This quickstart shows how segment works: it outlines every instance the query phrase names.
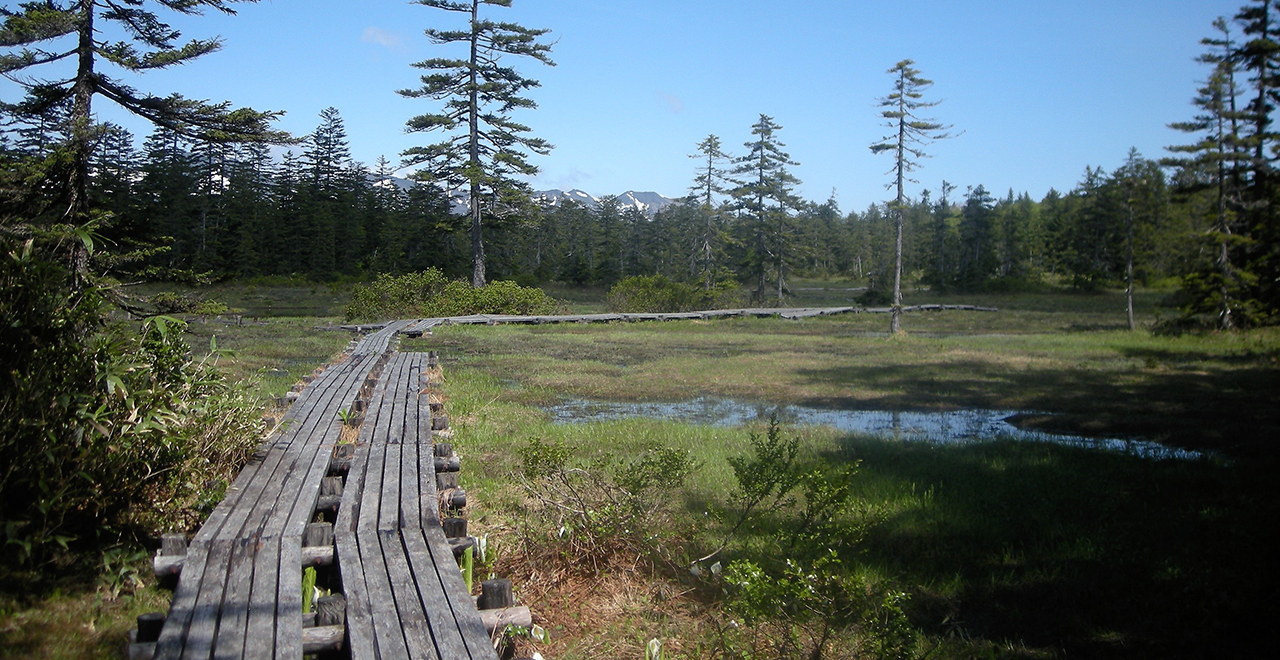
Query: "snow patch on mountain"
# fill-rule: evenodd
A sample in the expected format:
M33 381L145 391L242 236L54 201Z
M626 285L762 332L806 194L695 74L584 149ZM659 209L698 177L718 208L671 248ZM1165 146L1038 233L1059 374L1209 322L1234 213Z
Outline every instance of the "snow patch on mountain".
M633 208L638 210L648 217L679 201L653 192L627 191L615 197L618 207L623 210ZM532 192L533 199L551 207L556 207L568 202L572 202L593 210L599 208L602 199L581 190L573 189L566 191L552 189ZM390 190L395 189L406 191L420 183L406 178L392 176L374 181L374 186ZM456 214L468 214L470 209L469 197L465 191L459 190L450 193L452 212Z
M646 192L628 191L614 197L620 209L634 208L649 216L678 201L653 192ZM566 202L571 201L588 208L594 209L600 206L602 198L598 198L578 189L563 191L556 189L541 191L536 191L533 196L535 200L539 200L550 206L558 206Z

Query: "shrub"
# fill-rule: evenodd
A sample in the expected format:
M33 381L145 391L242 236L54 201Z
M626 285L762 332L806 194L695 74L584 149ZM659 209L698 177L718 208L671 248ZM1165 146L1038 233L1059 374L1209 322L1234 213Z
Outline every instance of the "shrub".
M561 305L538 288L520 286L512 281L495 281L477 289L460 280L449 281L440 270L432 268L425 271L398 276L382 274L371 284L354 287L352 298L345 311L347 321L368 321L395 318L426 318L480 314L543 315L561 312Z
M534 528L551 531L554 541L541 545L543 553L580 558L576 569L598 573L617 556L626 556L629 562L642 557L661 563L671 547L666 536L671 531L673 502L669 491L678 489L697 466L691 462L687 451L651 442L638 456L627 458L611 454L589 461L576 458L571 448L559 441L547 442L534 438L518 449L523 467L514 474L529 497L525 512L536 522Z
M662 275L627 277L613 286L607 295L608 310L615 312L642 313L672 313L736 307L742 305L742 294L736 281L721 281L709 289L674 281Z
M0 302L0 312L7 320L0 332L4 350L0 356L0 453L6 460L0 472L0 526L5 552L28 564L50 558L74 544L114 543L139 524L184 526L195 517L180 512L207 492L206 481L234 473L258 444L261 427L256 404L243 389L231 386L210 364L193 362L181 336L185 323L157 316L140 328L105 325L106 302L102 290L76 281L73 273L30 241L18 246L7 240L0 251L0 279L7 294Z

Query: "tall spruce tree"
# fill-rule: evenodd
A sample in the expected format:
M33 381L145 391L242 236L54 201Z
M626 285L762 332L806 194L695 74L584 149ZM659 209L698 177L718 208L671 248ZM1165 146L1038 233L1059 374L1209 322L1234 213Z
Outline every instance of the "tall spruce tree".
M914 61L907 59L899 62L887 72L895 77L893 92L877 100L886 126L894 131L869 147L873 153L892 152L895 158L893 167L888 174L894 175L894 181L885 187L890 188L896 187L896 197L892 205L896 228L894 273L892 299L891 332L899 333L902 300L901 287L903 236L903 215L906 205L904 186L906 182L919 183L909 177L909 173L919 168L919 159L928 158L923 148L936 141L951 137L948 126L917 115L918 111L936 106L939 102L923 102L923 91L933 85L932 81L922 78L919 70L913 68Z
M740 183L732 192L745 223L747 249L745 265L749 273L757 282L752 299L763 302L767 285L768 268L772 264L776 269L777 300L782 300L785 290L784 272L786 263L785 246L788 240L786 225L789 209L796 208L799 202L793 191L800 182L787 168L800 165L781 149L786 145L780 142L776 134L782 127L769 116L762 114L752 128L753 140L745 143L749 153L733 160L736 165L732 173Z
M1136 330L1134 306L1135 262L1139 248L1138 243L1161 224L1167 205L1165 178L1157 163L1143 158L1136 148L1131 148L1124 164L1112 174L1108 185L1112 190L1117 214L1121 216L1124 229L1124 264L1126 288L1126 316L1128 329Z
M549 30L526 28L513 23L497 22L479 16L480 5L511 7L511 0L415 0L416 4L470 15L467 30L425 30L434 45L465 44L469 49L467 58L431 58L413 65L426 71L418 88L398 91L402 96L444 101L443 112L418 115L407 121L408 132L444 131L453 135L434 145L411 148L401 153L407 166L424 166L417 175L422 180L439 182L450 189L467 188L470 204L473 287L484 286L486 279L482 228L487 196L491 214L498 210L503 195L523 186L511 177L536 174L539 169L527 161L528 152L545 156L553 147L543 139L530 136L530 128L511 119L515 110L536 108L535 102L520 94L539 85L538 81L523 76L502 62L504 55L527 56L553 67L549 45L536 41Z
M1252 283L1252 296L1255 301L1257 321L1271 323L1280 317L1280 189L1276 184L1275 161L1280 155L1280 133L1273 124L1273 114L1280 99L1280 16L1274 0L1252 0L1234 17L1247 39L1236 50L1236 57L1253 88L1251 92L1253 98L1246 103L1241 142L1250 157L1247 167L1247 179L1244 187L1246 244L1244 248L1244 269Z
M1239 71L1238 45L1225 18L1218 18L1213 25L1221 36L1201 40L1210 50L1196 59L1212 66L1212 71L1192 102L1200 111L1189 121L1173 123L1170 127L1186 133L1200 135L1194 144L1170 146L1169 151L1181 155L1164 159L1163 164L1192 172L1192 176L1182 178L1184 192L1195 192L1206 186L1211 187L1214 194L1212 230L1209 237L1214 247L1213 267L1189 274L1186 288L1193 298L1192 309L1197 311L1211 306L1216 312L1219 329L1234 328L1241 297L1242 276L1236 265L1239 242L1237 238L1236 217L1241 209L1241 189L1243 167L1248 161L1248 154L1243 152L1240 137L1240 121L1245 117L1236 106L1240 91L1235 80ZM1196 174L1206 170L1211 178L1207 182Z
M722 216L714 196L727 194L733 182L725 165L733 158L722 149L720 139L714 135L710 135L697 145L698 153L688 155L700 162L693 185L690 189L690 196L698 201L697 212L699 223L693 234L694 245L690 255L690 275L700 275L704 288L709 290L714 283L717 268L716 257L722 243Z

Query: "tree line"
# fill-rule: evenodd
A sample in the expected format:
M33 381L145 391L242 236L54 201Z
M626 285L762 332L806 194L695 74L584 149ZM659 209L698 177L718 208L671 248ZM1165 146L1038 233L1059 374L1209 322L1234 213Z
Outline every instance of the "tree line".
M934 105L921 97L928 84L906 59L893 67L894 90L879 102L892 133L870 148L895 155L892 201L845 213L834 201L801 200L779 122L762 114L736 157L715 134L695 145L689 192L679 203L649 217L606 198L599 207L541 205L518 176L537 172L526 157L552 148L510 117L513 111L535 107L522 93L538 85L499 60L522 55L551 65L542 31L489 20L478 13L481 5L509 6L509 0L418 0L420 5L468 16L464 30L427 30L433 44L468 46L470 57L425 59L421 86L399 93L440 103L441 109L408 119L408 132L444 132L443 142L405 149L399 162L355 163L338 109L326 109L313 133L298 140L267 128L277 114L135 93L82 62L72 80L32 84L24 101L6 104L0 156L6 163L4 217L60 219L73 226L87 223L119 257L112 266L163 280L302 274L317 280L436 269L456 277L513 279L527 285L552 280L607 286L627 276L659 274L707 288L729 280L744 284L757 302L786 300L790 277L862 277L894 304L901 304L901 279L953 290L1028 288L1049 282L1083 289L1178 281L1187 312L1211 318L1220 326L1275 322L1280 304L1280 257L1275 166L1280 147L1271 119L1280 93L1280 54L1274 0L1251 0L1233 18L1217 20L1202 59L1210 71L1194 99L1196 115L1173 126L1191 139L1155 161L1133 151L1114 172L1088 167L1074 186L1037 199L980 185L960 191L945 181L912 197L904 190L931 140L948 137L948 127L915 113ZM37 6L5 14L6 72L25 72L84 49L54 55L29 46L62 34L93 34L93 20L128 20L89 2L72 2L52 15ZM218 44L196 40L180 47L159 22L147 22L138 39L152 54L99 45L99 59L137 72L170 65L214 51ZM96 94L152 120L157 128L140 144L119 126L91 124L88 103ZM414 166L414 186L401 187L390 174ZM169 9L230 8L227 2L208 0ZM459 214L449 190L467 201Z
M134 137L120 127L104 126L93 150L88 194L94 206L111 216L98 231L116 244L164 246L145 260L150 273L174 279L204 274L219 278L298 274L320 279L406 273L436 267L453 277L465 277L470 269L469 218L440 187L427 184L397 185L392 164L382 158L372 168L353 161L340 112L324 110L314 131L278 159L263 144L217 144L193 139L160 126L136 148ZM777 123L762 115L741 159L730 158L716 135L697 144L689 195L651 216L607 196L594 208L571 202L550 206L526 197L516 210L490 221L488 268L493 277L529 283L556 281L607 286L628 276L657 274L706 286L731 278L748 284L760 299L786 297L789 276L866 278L876 290L892 286L897 201L844 213L834 198L818 204L796 197ZM1158 163L1132 151L1123 165L1112 172L1087 167L1074 188L1035 199L1011 190L998 198L982 185L960 192L949 182L903 201L903 269L909 278L947 289L1019 288L1045 279L1089 290L1125 279L1128 227L1133 227L1135 275L1142 282L1161 281L1195 272L1206 251L1197 239L1205 230L1206 194L1181 192L1200 179L1194 167L1169 172ZM37 157L60 139L53 129L26 130L3 146L7 158ZM785 186L772 181L780 169Z

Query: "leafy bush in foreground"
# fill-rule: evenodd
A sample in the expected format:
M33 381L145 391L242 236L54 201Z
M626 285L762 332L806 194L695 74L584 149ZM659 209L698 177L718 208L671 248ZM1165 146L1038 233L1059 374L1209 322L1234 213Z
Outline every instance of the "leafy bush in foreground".
M708 289L685 283L678 282L661 275L628 277L618 282L607 294L608 309L613 312L644 313L672 313L738 307L743 303L740 287L733 281L723 281Z
M0 471L0 554L15 556L20 562L38 562L55 557L58 551L118 542L131 530L149 533L161 526L186 527L195 522L194 504L218 489L210 483L232 475L258 444L261 427L256 402L242 389L230 385L210 364L193 362L181 336L186 324L162 317L151 319L139 330L105 322L108 305L100 288L77 284L72 272L33 241L0 244L0 283L6 295L0 302L0 315L7 320L0 330L0 453L6 460Z
M425 271L398 276L384 274L371 284L357 286L345 311L347 321L367 321L410 318L427 318L481 314L543 315L561 312L561 305L536 287L523 287L509 281L495 281L477 289L462 280L448 280L440 270L432 268Z

